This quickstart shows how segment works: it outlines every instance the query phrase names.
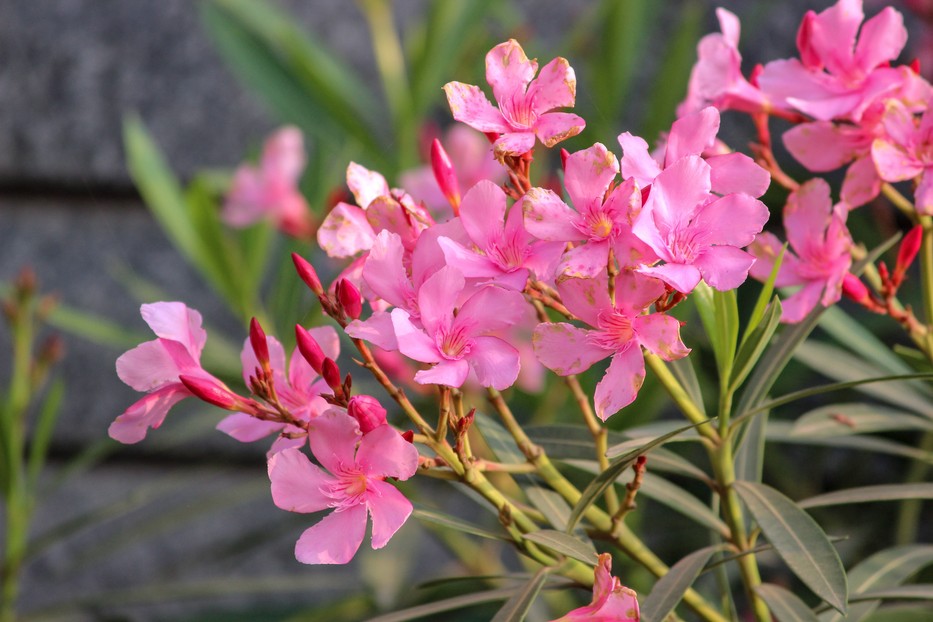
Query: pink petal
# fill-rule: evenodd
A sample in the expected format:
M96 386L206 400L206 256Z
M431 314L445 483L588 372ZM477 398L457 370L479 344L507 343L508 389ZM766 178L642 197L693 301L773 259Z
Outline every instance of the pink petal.
M462 200L460 208L460 216L462 224L471 240L482 250L486 250L503 236L506 211L506 196L503 190L493 182L483 179L467 191Z
M183 399L192 395L180 382L164 387L145 396L136 402L114 420L109 427L108 433L111 438L125 444L137 443L145 438L148 428L156 429L162 424L170 408Z
M269 336L265 336L270 358L270 365L275 375L284 382L286 378L286 359L284 349L281 343L275 337ZM249 387L249 378L255 374L255 370L261 366L252 347L250 339L246 337L241 353L241 361L244 383Z
M868 154L857 159L851 164L846 173L841 189L840 196L843 202L851 209L865 204L877 197L881 190L882 182L872 157Z
M296 544L295 551L296 558L299 562L309 564L345 564L351 560L359 548L365 534L367 519L367 510L365 505L360 504L339 512L335 511L324 517L320 522L304 531Z
M564 276L574 278L594 278L607 270L610 245L609 240L589 240L565 253L557 271Z
M481 385L499 390L503 390L514 384L518 376L520 368L519 353L515 348L498 337L488 336L480 336L474 338L473 348L467 358Z
M481 334L501 330L519 323L523 318L527 309L527 304L522 294L516 291L510 291L492 286L487 286L480 289L462 304L457 315L453 320L452 327L466 327L471 334Z
M217 424L216 429L225 433L240 442L253 442L277 432L283 428L284 424L275 422L261 420L244 413L233 413L223 419Z
M566 323L542 323L537 326L533 335L533 342L535 354L540 363L557 374L563 376L581 373L589 368L596 362L609 356L611 352L590 342L587 336L591 331L576 327Z
M740 22L737 16L724 8L717 8L715 12L724 40L734 47L738 46L740 34Z
M784 225L789 242L799 256L806 256L811 249L818 249L822 247L825 233L832 211L831 191L828 183L820 177L807 181L790 195L784 209Z
M784 145L792 155L808 169L814 172L826 172L834 170L855 158L857 154L867 148L866 140L861 130L827 121L819 121L797 125L783 134Z
M441 361L441 356L434 340L426 335L423 330L416 327L411 323L409 314L402 309L395 309L390 313L399 351L406 356L420 362L430 363Z
M367 320L355 320L348 324L345 331L350 337L366 341L384 350L391 351L398 350L398 342L395 335L393 322L391 314L387 312L375 312Z
M330 257L348 257L369 249L374 242L375 234L362 209L356 206L341 202L328 214L318 230L317 237L318 243Z
M291 353L288 373L289 383L296 388L307 386L317 378L317 374L296 348ZM321 348L325 356L334 360L338 358L340 351L339 337L335 329L331 326L318 326L307 330Z
M497 101L502 102L509 100L514 96L523 96L529 84L534 77L538 67L536 61L528 59L519 43L514 38L508 41L497 45L488 52L485 59L486 73L486 78L493 90L494 95Z
M782 243L773 233L765 232L758 235L753 243L747 249L756 259L749 272L752 277L763 282L769 278L775 262L783 247ZM775 283L776 288L802 284L804 281L799 275L800 260L794 255L792 250L788 249L785 253Z
M369 484L372 488L372 494L367 494L367 505L373 523L371 544L373 549L383 548L389 540L407 520L413 509L411 502L399 491L393 486L385 482L377 481Z
M712 246L705 250L694 263L702 275L705 282L715 289L722 291L726 291L737 288L747 279L749 269L755 260L750 254L738 248L731 246Z
M453 118L470 126L482 132L495 132L500 133L509 132L511 128L506 122L499 110L492 105L479 87L458 82L450 82L443 87L446 94Z
M573 224L579 219L578 214L565 204L553 191L541 188L533 188L524 195L523 206L525 218L525 227L530 234L541 240L560 242L581 240L585 238Z
M527 257L524 265L534 273L536 279L544 281L550 281L554 278L556 269L566 245L560 242L549 242L539 241L531 244L531 250Z
M608 369L603 377L597 385L594 396L596 414L603 421L634 401L645 379L644 359L640 346L633 344L623 352L618 352L613 356Z
M417 470L418 462L418 452L414 445L403 438L400 433L389 425L384 423L364 434L357 453L356 462L367 476L380 477L392 477L404 481L413 476Z
M640 137L624 132L618 136L618 141L623 150L623 156L620 161L620 168L623 179L634 178L638 185L642 187L650 185L661 170L658 164L650 155L646 141Z
M202 327L202 318L199 312L189 308L181 302L157 302L141 305L141 315L146 322L158 337L179 342L184 345L194 359L198 359L208 336Z
M192 359L187 349L179 342L166 339L158 339L145 342L121 355L116 362L116 369L119 379L137 391L150 391L164 386L170 383L177 383L179 375L201 369L200 365Z
M639 273L651 276L661 280L668 284L675 289L683 293L689 293L694 289L701 279L701 274L698 268L693 265L680 264L674 263L667 263L662 265L650 267L644 267L637 270Z
M421 233L411 255L411 280L414 287L419 288L428 277L445 265L444 253L436 241L441 237L449 238L464 246L469 246L471 242L465 231L459 218L455 218L445 223L435 224Z
M647 349L665 360L670 361L682 358L692 351L684 345L680 336L680 322L674 317L661 313L637 316L633 322L633 326L638 342Z
M450 266L445 266L426 279L418 292L418 303L421 315L420 319L428 335L434 335L442 328L448 327L452 321L454 303L466 285L462 273ZM397 337L402 337L397 331Z
M756 198L762 196L769 187L771 179L769 173L746 155L738 152L708 157L705 161L710 165L711 185L712 192L722 195L734 193L743 193Z
M373 292L382 299L392 305L408 309L414 298L414 290L404 266L404 260L405 250L399 235L386 231L382 231L376 236L363 268L362 276Z
M612 307L608 292L607 278L567 278L558 280L557 287L564 304L572 314L581 320L594 327L598 325L598 316L601 311Z
M534 126L534 132L544 145L549 148L566 139L578 135L585 127L585 120L576 114L559 112L552 112L539 115Z
M729 194L700 208L690 227L696 230L706 244L719 244L742 247L751 243L770 217L769 209L760 201L744 194Z
M456 266L465 278L489 278L501 275L503 271L490 258L470 250L448 238L440 237L437 242L444 254L444 259L447 265Z
M914 142L917 131L913 111L896 99L885 102L885 109L882 119L882 127L887 135L885 139L905 149Z
M896 60L906 44L908 35L901 13L890 7L885 7L881 12L865 22L861 29L855 49L855 62L865 73L886 62Z
M365 210L376 197L390 195L390 189L384 177L379 173L368 169L351 161L346 172L347 184L355 198L357 205Z
M871 154L879 175L883 180L891 182L901 181L913 178L920 174L923 169L923 164L901 146L884 139L877 139L872 143Z
M664 163L665 167L669 166L678 159L690 155L701 155L704 151L713 146L720 124L720 113L715 107L707 107L697 112L686 115L678 119L673 123L668 139Z
M933 215L933 173L929 167L924 170L923 175L915 192L915 205L919 214L926 215Z
M687 156L675 162L663 170L654 181L651 192L633 229L637 235L654 247L653 242L640 234L645 225L639 226L649 215L654 225L663 237L670 231L685 227L693 217L699 205L705 202L710 193L710 166L698 156ZM654 248L660 254L661 250Z
M309 439L311 450L318 462L331 473L337 474L343 471L347 466L355 464L355 457L356 445L361 435L357 421L337 407L332 407L310 421L308 425Z
M533 132L523 131L515 132L511 131L507 131L494 143L493 148L497 158L501 158L508 155L515 156L521 155L529 151L534 147L535 141L535 135Z
M257 170L253 166L244 165L237 168L223 207L222 220L231 227L242 228L249 226L263 219L266 215L264 194L265 190L263 180Z
M852 55L858 30L864 18L862 7L862 0L838 0L835 4L821 12L813 19L810 28L811 38L810 45L830 72L836 74L846 74L850 69L854 69Z
M822 281L811 281L788 298L782 301L782 321L788 323L796 323L800 321L814 309L819 302L825 283Z
M621 272L615 279L615 287L616 295L615 308L632 317L640 314L665 293L665 288L662 282L658 280L635 271L626 270Z
M305 165L305 157L302 131L295 126L286 126L278 130L269 137L264 144L261 162L262 171L266 177L284 185L294 185L298 180Z
M459 387L463 385L469 373L470 367L466 360L463 359L459 360L442 360L433 367L427 370L422 370L417 372L414 377L415 381L420 384L436 384L454 387Z
M566 59L559 57L551 61L542 68L536 79L532 81L527 90L527 96L532 102L532 109L534 113L540 115L556 108L574 107L575 101L576 83L574 70L570 66Z
M324 491L333 491L338 483L336 479L312 463L304 453L297 449L286 449L272 456L268 461L268 474L271 481L272 498L276 506L284 510L301 513L311 513L326 509L334 502L334 498Z
M601 205L607 189L619 171L619 165L615 155L608 151L604 145L597 143L591 147L571 154L566 160L565 167L564 182L567 192L577 211L582 213L593 204Z

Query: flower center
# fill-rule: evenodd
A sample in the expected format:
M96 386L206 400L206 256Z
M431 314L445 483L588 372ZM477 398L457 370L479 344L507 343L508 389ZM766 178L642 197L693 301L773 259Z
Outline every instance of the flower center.
M473 343L467 332L466 327L462 326L457 326L452 328L440 330L436 338L436 344L442 355L449 360L457 360L461 359L471 351Z
M631 318L614 309L605 309L598 314L597 319L599 331L595 331L591 334L595 344L604 349L618 351L626 349L633 340L634 332Z
M532 98L526 97L526 94L520 90L516 90L511 96L504 101L499 102L501 112L510 125L516 129L523 130L528 130L532 129L538 116L532 111Z
M522 246L516 238L512 237L508 239L499 240L486 249L485 253L490 259L496 263L498 267L505 271L512 271L519 268L523 265L527 248Z
M695 259L701 250L701 246L694 231L688 228L679 228L671 231L668 235L668 246L675 261L689 263Z

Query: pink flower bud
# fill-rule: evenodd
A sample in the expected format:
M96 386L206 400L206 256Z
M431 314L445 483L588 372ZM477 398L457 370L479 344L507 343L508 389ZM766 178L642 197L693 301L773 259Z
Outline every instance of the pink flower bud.
M296 325L295 330L297 346L301 354L317 374L322 374L322 369L323 363L326 357L321 347L308 331L299 325Z
M320 280L316 272L310 263L302 257L296 253L292 253L292 258L299 276L306 285L319 297L325 294Z
M868 289L860 279L851 273L847 273L844 278L842 286L842 294L849 299L859 303L864 303L870 299L870 293Z
M357 395L350 399L347 407L348 413L358 421L361 430L364 434L387 422L386 411L375 398L367 395Z
M910 62L909 66L915 74L920 75L921 66L919 58L915 58Z
M193 376L182 375L178 378L194 396L208 403L229 411L241 411L248 412L252 410L242 398L214 382Z
M764 66L760 63L754 66L750 72L749 83L756 88L759 88L758 82L760 77L764 70Z
M568 151L564 148L560 148L560 154L562 169L566 170L567 161L570 155Z
M358 289L347 279L342 279L336 283L336 294L339 302L343 310L347 316L353 319L358 319L362 311L362 297Z
M797 33L796 42L800 54L800 58L803 65L809 69L821 69L823 65L819 53L812 46L814 24L818 16L812 9L805 14Z
M270 357L268 347L267 337L257 319L253 317L250 323L249 339L253 350L264 372L271 372Z
M342 386L339 369L336 363L331 358L325 358L322 363L321 374L323 378L328 385L335 393L342 392Z
M920 225L915 225L904 237L899 248L895 269L895 278L900 280L903 276L914 260L920 249L923 236L923 227Z
M431 148L431 164L435 178L440 189L452 207L455 215L458 215L459 207L461 199L459 185L453 165L448 155L439 140L435 138L432 143Z

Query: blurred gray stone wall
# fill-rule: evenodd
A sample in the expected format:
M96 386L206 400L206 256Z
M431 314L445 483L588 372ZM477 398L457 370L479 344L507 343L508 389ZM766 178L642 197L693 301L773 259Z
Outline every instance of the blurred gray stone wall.
M64 305L94 313L145 333L136 302L120 282L128 270L140 275L173 297L201 310L209 322L235 325L170 245L138 200L124 167L120 131L123 114L138 112L182 178L204 167L231 168L276 125L253 94L246 91L229 73L200 26L196 0L6 0L0 4L0 282L12 278L22 266L33 266L44 290L57 292ZM131 594L153 583L179 583L232 578L243 583L260 574L305 578L317 591L285 590L281 602L323 602L355 585L346 570L301 567L291 556L291 545L310 520L276 510L269 500L261 450L240 451L240 446L219 434L186 445L179 461L160 460L160 450L174 451L153 434L143 445L117 451L110 459L51 493L37 511L37 535L86 513L108 507L114 516L50 548L26 569L22 603L27 611L80 600L101 591ZM107 425L138 395L117 380L112 363L120 351L66 336L67 355L60 371L67 384L66 400L54 446L53 471L59 471L70 457L106 437ZM345 0L285 0L278 3L355 68L376 79L365 26L353 2ZM795 29L806 3L734 2L726 3L741 16L752 61L790 55ZM178 597L177 602L158 605L84 606L68 619L184 620L217 605L218 600ZM527 31L557 41L588 3L522 0L514 5L527 22ZM425 3L419 0L399 0L394 6L402 29L417 18ZM9 377L6 328L0 328L0 382ZM644 52L645 67L657 67L663 40ZM158 524L155 515L175 507L176 527ZM219 601L227 607L241 607L250 597ZM225 490L213 511L198 509ZM205 414L202 438L218 417ZM711 2L708 7L708 32L715 29ZM251 541L269 543L265 548L249 546ZM673 16L679 4L664 9Z

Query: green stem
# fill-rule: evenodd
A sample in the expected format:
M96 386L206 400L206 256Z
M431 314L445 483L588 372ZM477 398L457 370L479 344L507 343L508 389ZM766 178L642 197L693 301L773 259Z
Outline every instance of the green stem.
M698 424L697 431L715 447L721 443L720 436L697 405L693 401L680 383L660 358L649 352L645 352L644 357L647 364L655 374L659 381L680 409L684 416L693 424Z

